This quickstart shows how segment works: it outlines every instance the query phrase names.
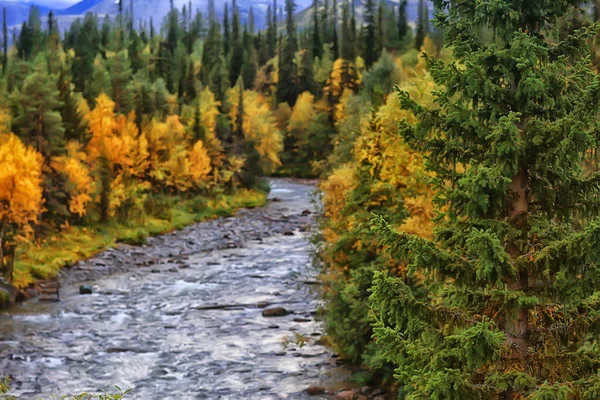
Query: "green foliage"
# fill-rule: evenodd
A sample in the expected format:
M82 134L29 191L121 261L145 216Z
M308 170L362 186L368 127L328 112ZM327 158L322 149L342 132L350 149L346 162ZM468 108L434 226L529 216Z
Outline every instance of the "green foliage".
M387 273L376 274L371 299L374 315L374 335L387 360L396 365L396 376L405 398L456 399L486 398L577 399L592 395L600 358L596 344L597 293L600 255L597 251L599 191L595 175L584 177L581 166L587 154L598 147L598 98L600 79L592 69L586 42L595 34L593 26L577 30L563 40L555 36L558 20L579 5L579 1L499 1L480 6L466 0L450 3L441 0L433 2L439 10L436 23L453 49L456 62L448 63L426 56L430 74L438 85L435 107L425 106L404 91L399 91L401 106L418 117L418 123L400 121L400 132L414 150L427 154L438 213L434 242L419 238L392 227L380 217L375 218L384 245L394 259L407 264L408 277L421 281L427 292ZM492 27L496 39L487 42L480 33L482 27Z

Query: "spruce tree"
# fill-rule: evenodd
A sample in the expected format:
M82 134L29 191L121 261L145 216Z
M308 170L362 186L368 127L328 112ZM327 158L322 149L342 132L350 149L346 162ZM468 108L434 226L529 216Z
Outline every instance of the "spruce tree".
M249 10L248 19L248 28L251 35L253 36L255 32L256 28L255 27L255 17L252 5Z
M337 10L337 0L333 0L333 17L331 25L331 30L332 50L333 56L336 61L339 57L339 44L338 39Z
M233 15L232 20L232 50L230 62L229 79L230 83L234 84L240 75L244 59L244 45L242 36L240 33L240 23L239 10L234 1L232 11Z
M321 15L321 31L322 41L325 43L331 43L331 39L329 25L329 4L328 0L324 0L323 3L323 9Z
M228 3L226 2L224 7L223 26L223 45L224 53L225 57L228 57L230 52L231 46L231 34L229 25L228 8Z
M365 65L368 69L377 60L379 55L377 50L376 33L377 29L376 24L376 16L374 0L367 0L365 7L365 11L364 20L365 24L364 33L363 58L365 61Z
M64 141L76 140L80 143L84 144L87 140L88 127L86 122L78 108L78 101L71 89L71 82L70 78L67 74L66 70L61 71L57 82L58 84L59 97L60 105L58 109L60 113L63 127L64 127Z
M408 277L416 278L430 289L426 297L419 297L404 279L391 278L383 272L376 275L371 302L376 316L374 333L388 360L397 365L396 375L407 399L598 399L600 392L600 353L596 344L599 331L600 268L599 173L582 174L582 164L587 154L596 150L600 139L597 119L600 90L600 79L591 68L587 43L595 27L580 29L563 42L556 39L557 21L579 4L579 0L534 0L522 1L499 0L476 8L472 0L434 1L447 15L438 14L437 21L454 53L454 63L427 58L428 69L439 88L436 92L437 106L429 109L400 92L401 107L414 113L419 121L415 126L401 121L400 130L409 145L428 156L428 167L435 175L436 202L439 210L435 240L431 242L399 232L376 217L389 251L408 266ZM482 27L494 28L495 41L484 41L480 34Z
M418 22L415 37L415 48L420 51L427 35L428 29L428 14L427 7L424 0L419 0L418 9Z
M357 26L356 19L355 4L355 0L351 0L351 12L350 31L352 43L354 44L354 50L356 53L357 39Z
M266 44L265 48L267 55L266 59L269 59L275 56L276 38L277 34L276 33L276 29L273 24L273 12L270 5L267 8L267 29L265 37Z
M407 7L407 0L401 0L399 4L398 13L398 21L397 25L398 35L400 42L404 41L409 32L410 28L408 24Z
M313 19L312 42L312 56L315 57L322 58L323 52L323 44L321 40L321 35L319 23L318 0L313 0Z
M18 113L14 120L14 127L24 142L32 146L41 153L45 160L49 160L53 156L62 154L64 150L64 130L60 113L57 111L61 105L57 83L57 77L48 74L46 61L44 55L40 54L35 59L32 72L27 76L19 93L18 100Z
M286 0L287 24L286 28L287 32L287 36L284 47L279 59L279 79L276 96L279 103L286 102L291 106L293 106L299 93L298 87L294 82L297 72L297 66L294 62L295 56L297 49L295 21L294 20L294 11L295 7L294 0Z
M377 50L380 55L384 48L385 42L384 11L384 5L383 0L380 0L377 13L377 27L376 31L377 33Z
M8 60L8 40L7 19L7 15L6 8L3 8L3 14L2 37L2 49L3 53L2 66L2 72L4 76L6 73L6 68Z
M349 8L348 0L345 0L342 9L342 28L341 30L342 34L342 38L341 58L348 61L353 61L355 57L355 49L354 36L351 31L350 11Z

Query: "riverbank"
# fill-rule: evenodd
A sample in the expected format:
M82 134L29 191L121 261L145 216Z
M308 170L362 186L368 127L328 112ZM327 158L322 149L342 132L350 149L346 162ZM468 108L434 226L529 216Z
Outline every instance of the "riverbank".
M215 198L197 197L186 199L170 196L161 199L162 206L160 211L134 222L114 219L104 224L97 223L89 226L74 226L66 227L59 233L52 235L37 243L26 243L18 247L16 256L13 285L18 289L24 290L30 296L35 295L37 281L55 279L63 268L67 268L82 260L85 260L103 251L121 244L140 245L144 244L148 238L178 230L195 223L215 218L232 216L238 209L261 207L266 203L266 194L255 191L241 190L232 195L223 195Z

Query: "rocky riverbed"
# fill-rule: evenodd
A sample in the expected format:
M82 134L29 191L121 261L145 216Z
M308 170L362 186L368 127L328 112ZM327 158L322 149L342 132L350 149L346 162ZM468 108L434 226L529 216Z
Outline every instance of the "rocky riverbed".
M319 343L323 330L316 314L319 304L315 292L315 272L311 265L312 250L307 233L314 222L315 210L311 201L313 186L274 179L268 205L261 209L239 211L235 217L204 222L170 234L149 239L147 245L140 247L122 245L66 270L61 278L61 302L45 303L33 300L0 313L0 369L14 378L12 394L22 399L48 399L55 395L109 389L114 385L133 390L128 399L310 399L306 390L310 385L333 386L347 377L337 366L331 352ZM93 287L93 295L79 295L79 286L85 282ZM313 386L315 395L322 389Z

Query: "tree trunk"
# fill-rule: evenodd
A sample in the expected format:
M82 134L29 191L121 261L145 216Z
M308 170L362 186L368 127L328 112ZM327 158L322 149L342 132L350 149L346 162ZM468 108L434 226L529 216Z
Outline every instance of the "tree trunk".
M523 371L526 368L528 355L528 344L527 340L528 326L528 309L520 309L515 313L511 314L507 313L505 331L508 343L511 349L510 358L513 362L520 364ZM528 212L527 186L529 178L527 168L522 165L518 173L514 176L511 185L511 191L512 201L508 215L511 225L517 229L522 229ZM507 286L510 291L527 291L529 284L528 270L521 270L513 280L509 282ZM518 247L515 243L510 243L507 249L513 263L517 260L521 253ZM510 388L504 395L505 400L513 399L513 391Z

